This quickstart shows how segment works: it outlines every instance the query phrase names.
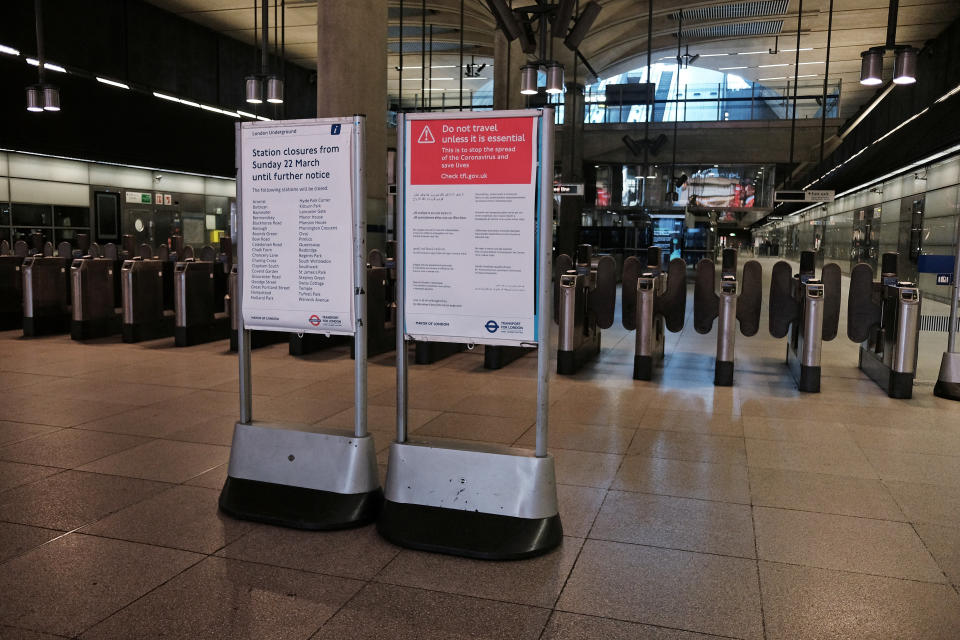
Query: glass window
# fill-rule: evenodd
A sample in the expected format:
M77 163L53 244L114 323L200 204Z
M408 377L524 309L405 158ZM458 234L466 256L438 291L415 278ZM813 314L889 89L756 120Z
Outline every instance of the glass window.
M89 207L58 206L54 206L54 225L58 227L89 227Z
M47 205L16 203L12 203L12 222L14 225L27 226L50 226L52 223L51 206Z

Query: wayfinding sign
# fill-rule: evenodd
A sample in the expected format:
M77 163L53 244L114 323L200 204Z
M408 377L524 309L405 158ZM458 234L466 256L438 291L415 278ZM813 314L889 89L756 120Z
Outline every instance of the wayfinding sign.
M243 321L246 329L343 334L354 334L354 231L357 202L353 198L354 120L350 118L242 123L238 156L243 238L241 261Z
M404 121L402 233L405 335L413 339L492 344L530 344L538 341L536 316L537 276L538 139L540 123L539 111L476 113L408 114Z

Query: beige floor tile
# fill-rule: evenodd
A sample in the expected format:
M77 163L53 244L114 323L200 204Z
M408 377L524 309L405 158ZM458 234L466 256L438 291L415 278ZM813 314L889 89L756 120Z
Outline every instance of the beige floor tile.
M756 561L602 541L588 540L561 595L557 610L588 614L706 633L753 639L763 638Z
M218 511L219 491L193 486L176 486L117 512L97 522L82 528L81 532L93 535L211 554L238 538L252 527L249 523L232 518Z
M746 467L739 465L730 465L629 456L624 461L612 485L611 489L748 504L750 499Z
M897 502L907 519L912 522L938 524L947 526L960 527L960 487L949 487L917 483L894 481L885 481L884 484Z
M687 411L675 411L663 410L655 406L650 406L641 417L640 427L646 429L700 433L712 435L739 436L744 436L743 424L739 416L725 415L715 415L709 412Z
M866 478L876 478L877 474L865 455L855 444L841 445L837 443L819 444L746 438L747 463L751 467L843 475Z
M82 467L83 471L177 483L185 481L226 462L229 457L229 447L165 440L153 440L137 447L102 459Z
M566 421L584 424L608 425L626 428L636 428L648 402L649 394L631 389L619 389L603 390L595 389L593 394L567 394L557 399L550 409L551 415L561 418Z
M171 440L226 446L231 445L237 419L233 416L217 416L205 419L195 424L167 434L165 438Z
M944 580L942 573L911 526L905 523L759 507L754 508L758 555L762 560L931 582L940 582Z
M531 420L495 416L454 413L443 413L411 432L419 436L428 436L464 440L475 440L493 443L513 444L532 424Z
M574 423L551 420L548 431L548 440L551 448L556 448L619 454L625 454L636 431L631 428L623 428L601 425L585 425ZM532 424L526 431L514 444L533 449L536 439L536 425Z
M259 399L254 402L253 414L257 420L272 422L312 424L345 410L353 405L353 397L346 396L307 399L303 398L272 397Z
M743 428L745 437L750 438L799 442L814 444L826 444L837 443L841 446L847 446L855 444L855 440L845 424L834 422L817 421L804 418L777 418L746 416L743 419Z
M12 391L4 395L4 409L3 416L6 420L61 427L68 427L122 412L129 409L131 405L103 399L93 402L52 402L46 395L29 393L26 389Z
M214 638L226 640L279 638L306 638L328 619L364 585L358 581L218 558L207 558L125 609L101 622L83 635L84 639L143 640L162 637L175 638Z
M750 507L745 505L627 492L609 491L590 534L590 538L676 549L751 558L755 557L753 526Z
M593 640L597 639L610 640L706 640L719 637L666 628L589 616L567 613L558 611L553 614L542 636L542 640Z
M752 501L754 505L890 520L902 520L906 519L895 501L881 481L867 478L761 468L751 468L749 472Z
M0 590L5 594L0 600L0 621L41 631L66 635L78 634L85 629L122 608L203 558L186 552L76 534L69 534L18 557L5 564L0 575Z
M767 637L772 640L792 640L811 638L828 640L906 638L913 640L939 640L960 637L960 599L955 591L947 585L926 583L813 568L760 562L760 570Z
M152 494L169 487L169 485L150 481L74 471L66 471L23 486L0 493L0 520L66 531L71 530L99 519L108 514L146 498Z
M568 576L583 543L582 539L565 537L559 549L532 559L515 562L494 562L407 550L401 551L374 579L380 582L481 598L548 608L553 606Z
M630 446L628 454L650 457L727 464L747 464L743 438L736 437L639 429Z
M371 583L365 587L313 636L313 640L431 640L495 638L505 640L537 640L550 613L545 609L385 584Z
M2 492L6 490L33 482L45 477L61 472L63 470L58 468L10 462L0 461L0 504L3 501Z
M960 461L957 457L870 449L863 449L864 453L882 480L931 484L960 488Z
M0 636L6 640L63 640L65 636L56 635L18 628L5 625L0 625Z
M64 429L38 436L25 441L0 447L0 459L15 462L62 468L74 468L148 442L145 438L109 433L72 429Z
M145 407L138 407L104 418L96 419L76 426L77 429L100 431L147 437L165 437L169 434L186 429L220 414L198 409L192 404L174 403L158 403ZM232 411L223 412L223 415L236 415L239 407L239 401Z
M876 426L856 426L851 428L852 435L863 449L876 449L912 453L960 456L960 429L951 432L920 428L899 428Z
M63 535L61 531L46 529L11 523L0 522L0 564L7 561L47 542L58 536ZM4 637L1 633L0 637Z
M18 442L55 431L59 428L50 426L0 420L0 447ZM4 388L0 383L0 389Z
M624 457L621 455L550 448L550 452L555 459L557 483L606 489L610 486Z
M396 431L397 412L395 408L379 405L367 405L367 427L370 432L376 434L383 434L390 438L395 437ZM354 406L350 407L318 422L323 426L336 428L353 429L354 425L355 413ZM438 411L409 408L407 418L408 431L412 431L432 420L442 413ZM377 438L378 442L382 440L382 436Z
M220 491L223 487L226 479L229 466L228 464L223 464L187 480L184 484L188 486L196 486L203 487Z
M913 524L914 528L928 550L932 555L951 583L955 585L960 585L960 529L931 524Z
M379 537L373 526L337 531L318 532L297 530L256 524L248 533L219 552L218 556L350 578L368 580L378 573L401 550Z
M455 405L452 410L459 413L508 417L533 421L536 417L536 391L526 395L504 393L501 389L494 393L477 393L466 396Z
M557 484L557 491L559 509L564 535L580 538L586 537L602 504L605 493L604 489L580 486Z

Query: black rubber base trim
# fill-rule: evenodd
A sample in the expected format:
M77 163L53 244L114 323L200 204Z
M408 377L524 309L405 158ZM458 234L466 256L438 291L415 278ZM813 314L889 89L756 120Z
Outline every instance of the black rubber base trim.
M171 316L161 321L154 323L145 323L123 324L122 329L122 338L124 343L134 343L142 341L164 338L172 336L174 332L174 326L173 317Z
M413 549L487 560L516 560L545 554L560 545L563 533L559 514L538 520L421 505L385 501L377 525L378 532L390 542Z
M414 363L420 365L428 365L465 350L466 345L462 343L434 342L433 341L421 341L415 343L415 352Z
M485 347L484 358L484 368L490 370L498 370L527 354L532 348L508 346L495 345Z
M180 347L190 346L224 339L228 337L229 331L229 320L225 318L217 320L211 324L203 325L194 325L186 327L176 326L174 330L175 346Z
M71 339L78 341L106 337L120 333L121 329L122 319L118 314L110 318L99 318L82 321L72 320L71 325Z
M728 361L721 361L717 360L715 364L715 370L714 385L719 386L728 387L733 386L734 376L734 362Z
M558 349L557 354L557 374L562 375L574 375L581 367L599 354L601 349L599 330L594 329L594 334L577 348L571 351L562 351Z
M289 335L289 355L298 356L303 356L328 347L345 344L348 339L346 336L327 336L319 334L304 333L301 337L294 332Z
M4 312L0 313L0 331L7 330L21 329L23 324L23 319L22 310L18 310L16 311Z
M908 399L912 398L912 394L914 378L914 374L903 373L892 371L890 373L887 391L889 397L897 399Z
M934 395L946 399L960 401L960 383L956 382L938 381L934 387Z
M71 318L69 314L61 314L63 315L45 316L23 317L22 324L23 336L28 337L66 333L70 331L71 325Z
M800 365L800 374L797 382L798 390L802 392L813 393L820 393L821 367L817 366L812 366Z
M219 510L235 518L306 530L332 530L362 526L375 521L383 503L382 489L360 494L344 494L238 478L228 476L220 495Z
M647 356L635 355L634 360L633 379L648 381L652 380L654 367L654 358L651 356Z
M889 397L897 399L908 399L912 398L914 374L900 373L893 371L876 356L861 345L859 352L859 367L879 386L886 391Z
M578 369L577 364L576 351L571 351L557 350L557 374L562 375L572 375L576 373Z

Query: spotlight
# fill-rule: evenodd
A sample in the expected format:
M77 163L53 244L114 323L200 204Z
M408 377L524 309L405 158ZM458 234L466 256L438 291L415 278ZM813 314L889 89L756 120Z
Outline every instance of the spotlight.
M56 112L60 111L60 97L59 90L57 87L50 85L43 85L43 96L44 110Z
M245 95L246 102L253 104L259 104L263 102L262 97L262 88L260 79L256 76L248 76L245 80Z
M537 83L538 68L534 65L525 65L521 67L521 94L528 95L533 95L538 92Z
M870 49L861 53L862 61L860 79L860 83L864 85L871 86L882 84L883 51L876 49Z
M897 50L895 60L893 82L900 85L908 84L912 84L916 82L917 59L917 49L908 46Z
M31 112L43 112L42 97L41 92L34 86L26 87L27 105L27 110Z
M550 94L558 94L563 92L564 70L564 66L558 63L552 63L547 68L547 75L546 92Z
M284 84L282 79L274 75L272 75L267 78L266 91L266 98L267 102L275 104L281 104L284 100Z

